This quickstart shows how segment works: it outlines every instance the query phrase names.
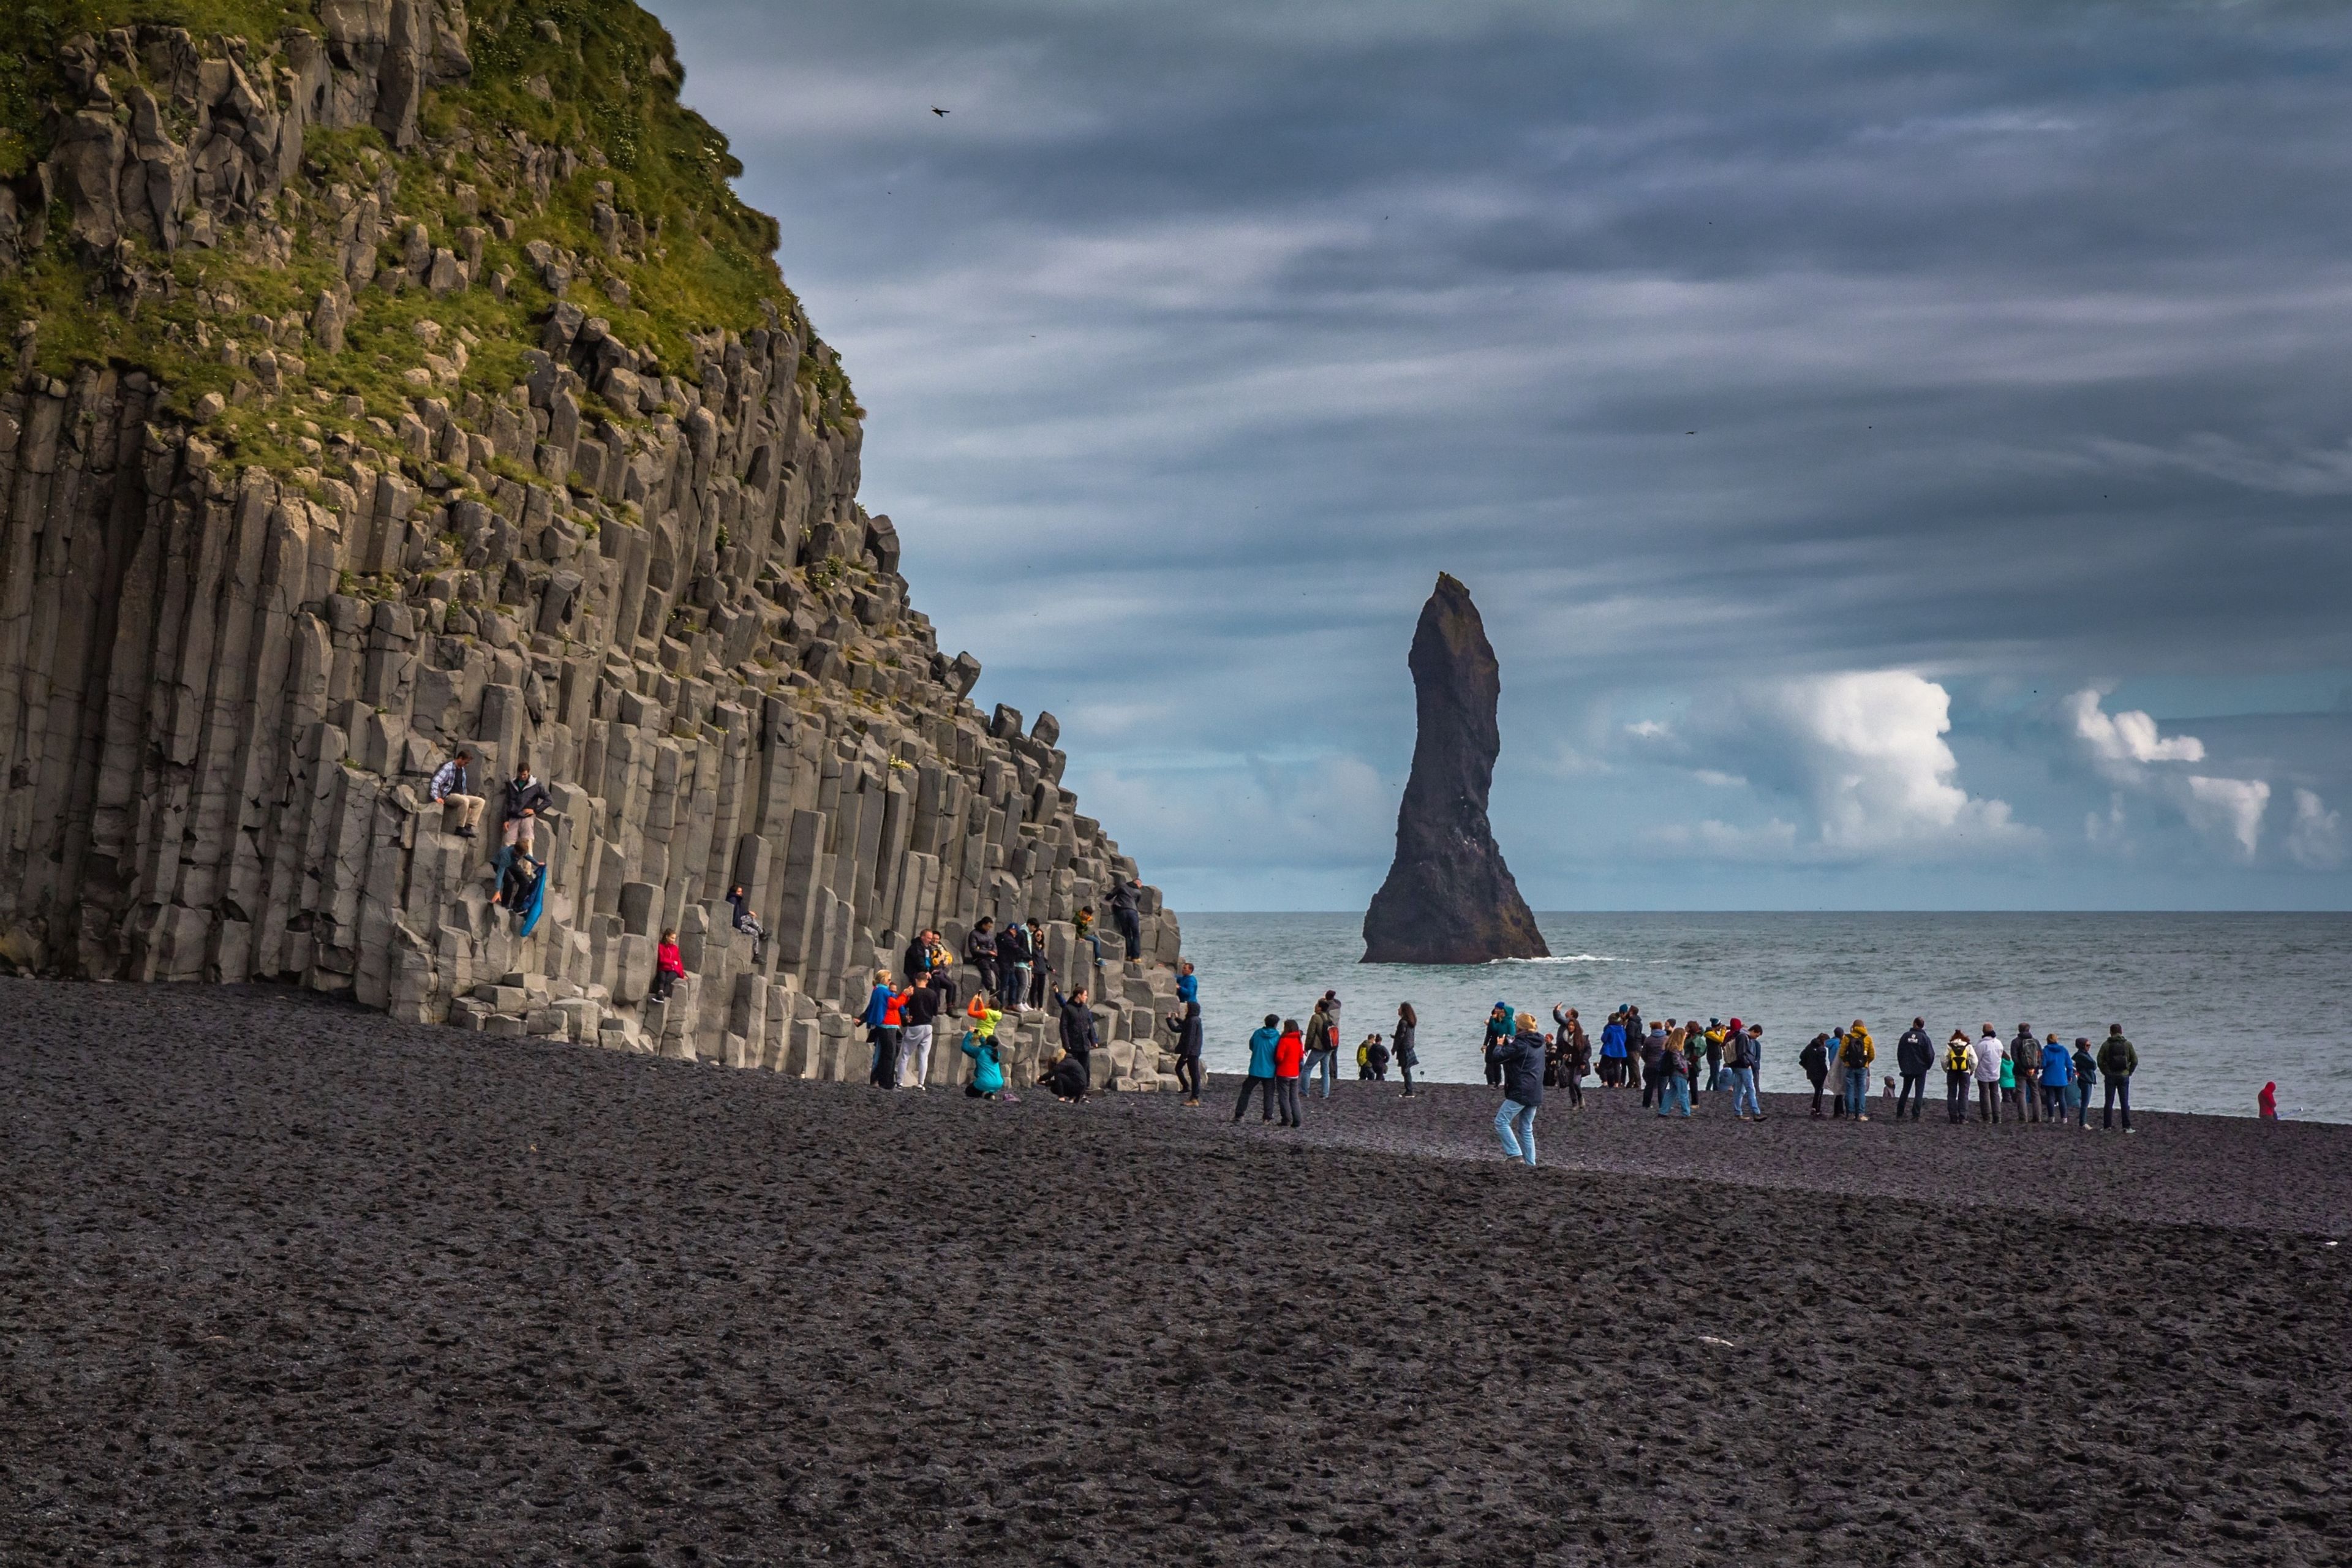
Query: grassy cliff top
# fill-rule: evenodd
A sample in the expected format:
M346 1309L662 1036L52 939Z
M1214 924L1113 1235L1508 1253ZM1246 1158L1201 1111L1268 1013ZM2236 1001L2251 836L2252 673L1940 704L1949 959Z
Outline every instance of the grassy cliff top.
M337 226L356 198L376 197L391 227L381 242L385 266L397 266L404 236L421 225L435 247L458 247L469 229L484 246L476 285L449 295L352 285L353 310L341 351L304 344L302 426L396 416L418 388L404 380L428 345L467 344L451 395L504 393L557 298L530 258L535 244L574 262L565 296L666 372L692 376L691 334L765 325L772 309L810 345L800 376L818 387L827 417L851 421L861 414L832 353L816 342L773 260L779 227L733 192L741 167L720 132L678 100L683 74L666 28L630 0L475 0L462 7L470 74L425 92L418 144L399 152L373 127L308 131L300 170L248 227L167 251L151 238L128 237L113 278L71 247L54 206L44 244L13 273L0 268L0 334L34 322L33 367L61 376L91 363L147 371L172 389L183 411L216 392L230 405L215 420L237 454L266 461L286 434L235 362L263 325L302 320L345 279ZM0 0L10 52L0 58L0 174L26 199L63 115L81 105L62 65L71 39L96 38L118 105L139 78L107 43L108 29L161 25L188 29L201 56L235 59L258 83L277 78L290 32L324 33L316 0ZM195 131L195 114L161 91L168 132L186 146ZM600 204L621 216L626 242L598 227ZM146 286L125 289L126 269Z

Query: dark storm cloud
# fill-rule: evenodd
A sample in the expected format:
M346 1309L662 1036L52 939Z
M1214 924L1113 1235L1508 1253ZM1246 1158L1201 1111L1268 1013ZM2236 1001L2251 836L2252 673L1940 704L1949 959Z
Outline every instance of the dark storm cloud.
M2280 727L2216 785L2152 784L2121 820L2064 726L2019 718L2077 689L2194 677L2258 711L2349 668L2352 472L2352 18L2322 7L1214 4L1147 7L985 0L811 8L677 2L664 8L690 69L688 97L734 137L749 195L783 220L783 263L868 405L867 499L900 521L919 603L990 667L981 696L1061 712L1089 805L1191 903L1348 904L1377 881L1411 733L1402 647L1436 569L1470 580L1505 661L1507 746L1497 825L1538 902L1614 904L1601 870L1631 860L1678 864L1694 898L1769 904L1778 889L1839 901L2122 898L2225 902L2300 873L2285 901L2343 900L2347 879L2315 846L2347 786L2341 713ZM1890 757L1840 767L1842 693L1898 727ZM1954 865L1954 837L2002 805L2015 814L1981 885ZM2252 855L2241 852L2247 800L2228 784L2273 785ZM2116 859L2120 842L2177 847L2163 876ZM1672 752L1628 740L1633 722L1683 727ZM2321 802L2287 856L2296 789ZM1843 676L1917 671L1928 691ZM1927 721L1948 697L1949 748Z

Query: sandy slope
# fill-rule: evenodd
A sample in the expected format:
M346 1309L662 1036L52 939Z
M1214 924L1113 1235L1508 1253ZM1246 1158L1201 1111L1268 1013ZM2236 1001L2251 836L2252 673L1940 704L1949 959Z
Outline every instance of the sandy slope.
M1884 1125L1655 1126L1612 1107L1544 1124L1552 1167L1532 1174L1483 1155L1486 1094L1465 1089L1406 1108L1353 1092L1289 1139L1171 1100L991 1107L407 1028L289 996L1 984L0 1531L8 1561L691 1563L775 1562L2326 1563L2352 1538L2348 1255L2316 1234L2344 1230L2352 1143L2342 1131L2154 1118L2134 1140ZM1939 1191L1959 1180L1985 1203L1939 1206L1842 1192ZM1349 1146L1379 1139L1465 1155L1453 1160ZM2238 1214L2255 1228L2160 1221Z

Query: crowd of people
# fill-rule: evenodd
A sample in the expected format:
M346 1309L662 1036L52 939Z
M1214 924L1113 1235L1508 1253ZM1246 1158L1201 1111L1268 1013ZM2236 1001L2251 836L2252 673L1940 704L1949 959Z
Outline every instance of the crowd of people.
M1583 1106L1588 1079L1603 1090L1640 1094L1640 1107L1665 1119L1691 1118L1708 1096L1726 1097L1734 1121L1765 1120L1759 1079L1765 1061L1764 1026L1739 1018L1650 1020L1631 1003L1610 1013L1595 1041L1574 1006L1552 1007L1553 1030L1544 1031L1534 1016L1498 1001L1486 1017L1481 1053L1487 1082L1505 1094L1494 1123L1505 1156L1535 1164L1534 1122L1547 1089L1565 1091L1571 1110ZM1895 1074L1882 1076L1881 1114L1916 1122L1924 1113L1930 1078L1939 1066L1945 1076L1947 1120L1994 1125L2003 1121L2089 1131L2095 1095L2105 1085L2100 1128L2132 1132L2129 1083L2138 1066L2137 1049L2116 1024L2096 1046L2085 1036L2066 1046L2054 1032L2039 1036L2026 1024L2008 1041L1989 1023L1975 1038L1958 1029L1939 1047L1920 1017L1895 1042ZM1328 990L1305 1023L1268 1013L1249 1040L1249 1062L1232 1119L1239 1123L1255 1098L1262 1121L1298 1128L1310 1098L1329 1098L1337 1074L1341 999ZM1870 1121L1877 1047L1864 1019L1809 1039L1795 1058L1811 1085L1813 1119ZM1418 1017L1404 1003L1388 1037L1370 1033L1355 1048L1359 1080L1384 1081L1393 1062L1412 1096Z

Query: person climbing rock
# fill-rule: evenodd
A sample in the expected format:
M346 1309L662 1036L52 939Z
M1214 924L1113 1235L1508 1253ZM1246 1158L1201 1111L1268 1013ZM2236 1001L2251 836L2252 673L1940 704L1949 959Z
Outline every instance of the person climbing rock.
M1180 1003L1190 1003L1198 1000L1198 981L1193 962L1187 960L1179 963L1177 984L1177 996Z
M1141 887L1139 879L1115 877L1107 901L1126 946L1126 957L1131 961L1140 961L1142 946L1138 896Z
M967 935L963 946L963 960L974 968L977 974L977 989L993 995L998 994L997 942L992 917L982 917Z
M507 787L502 826L502 846L509 849L529 850L533 847L534 826L538 817L551 806L551 797L544 784L533 777L527 763L518 763L516 773Z
M485 802L482 797L469 793L470 752L461 748L439 767L431 778L428 793L431 800L444 807L443 828L465 838L475 838Z
M684 976L685 972L676 930L672 928L663 931L656 950L656 971L647 993L647 1000L666 1002L671 994L677 981Z
M1025 944L1029 954L1030 977L1027 1004L1031 1008L1041 1008L1045 1005L1055 967L1046 955L1045 932L1041 920L1034 916L1027 921Z
M1029 976L1030 955L1026 931L1018 919L1007 922L996 938L996 964L999 979L997 990L1001 1007L1017 1013L1024 1005Z
M735 931L752 936L751 964L757 969L762 963L766 932L750 905L748 893L742 885L738 884L728 893L728 900L733 910L732 926Z

